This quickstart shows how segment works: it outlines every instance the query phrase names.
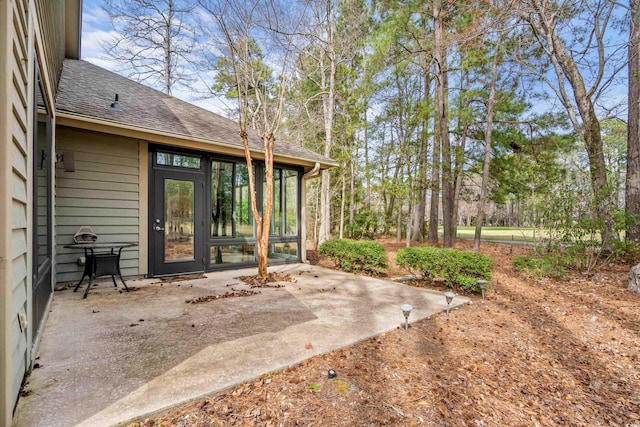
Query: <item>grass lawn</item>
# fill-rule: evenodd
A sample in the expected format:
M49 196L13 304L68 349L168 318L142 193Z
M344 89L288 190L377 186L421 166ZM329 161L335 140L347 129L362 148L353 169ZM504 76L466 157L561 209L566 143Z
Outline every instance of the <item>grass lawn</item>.
M531 228L505 227L483 227L482 232L482 240L487 241L509 241L532 242L538 242L548 237L548 233L545 229ZM471 227L459 226L457 229L457 237L460 239L474 239L475 227Z

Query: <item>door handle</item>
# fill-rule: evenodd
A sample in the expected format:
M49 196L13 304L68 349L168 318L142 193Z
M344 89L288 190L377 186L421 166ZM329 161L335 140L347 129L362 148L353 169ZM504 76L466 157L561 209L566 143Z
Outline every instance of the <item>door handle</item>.
M164 231L165 229L157 225L154 227L155 231Z

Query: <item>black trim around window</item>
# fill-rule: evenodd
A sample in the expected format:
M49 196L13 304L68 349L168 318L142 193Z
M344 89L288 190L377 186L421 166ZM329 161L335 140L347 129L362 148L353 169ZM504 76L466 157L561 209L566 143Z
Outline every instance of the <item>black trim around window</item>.
M200 170L204 173L205 179L204 196L204 215L203 228L205 232L204 246L205 266L205 271L213 271L257 266L257 259L255 220L251 220L253 227L253 236L238 236L236 216L237 212L237 177L238 165L246 165L245 157L237 157L207 153L170 147L150 145L150 183L154 178L154 170L178 169L180 167L157 164L157 152L164 152L179 155L193 156L201 158ZM278 235L269 235L270 248L275 246L281 251L268 259L269 264L299 263L301 259L301 226L302 222L301 213L302 177L304 172L302 167L280 164L274 164L274 169L290 170L297 172L296 205L296 234L286 235L286 199L284 179L281 180L280 203L280 231ZM212 195L212 162L224 162L233 164L231 180L232 212L233 221L232 236L212 236L213 211ZM254 160L253 164L255 172L255 186L257 197L258 208L261 212L263 207L264 162ZM212 248L224 248L226 256L234 259L234 262L222 263L216 263L211 259ZM152 203L153 195L149 196L149 223L152 224L154 215ZM149 272L153 276L153 251L149 250ZM253 246L253 258L248 262L250 250L249 246ZM219 250L217 254L222 261L223 256ZM249 215L253 215L249 205ZM297 251L295 255L290 254Z

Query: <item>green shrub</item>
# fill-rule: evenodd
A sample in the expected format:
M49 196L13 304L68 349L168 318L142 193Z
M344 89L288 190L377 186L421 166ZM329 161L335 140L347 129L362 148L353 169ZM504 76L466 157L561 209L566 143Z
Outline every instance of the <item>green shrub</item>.
M535 278L551 277L552 278L561 278L567 275L565 268L560 264L566 261L554 256L542 257L526 256L515 257L513 261L514 268L516 271L523 272Z
M489 257L477 252L452 249L448 248L442 249L426 246L422 247L404 248L398 251L395 264L410 271L419 272L423 277L432 279L440 277L445 279L445 283L448 287L459 286L465 289L480 291L476 281L480 279L490 281L493 267L493 262Z
M628 240L621 240L614 243L614 252L612 257L612 261L614 261L629 264L635 264L640 256L640 245L632 241Z
M345 226L349 236L355 239L374 239L378 230L378 218L376 213L370 210L366 210L356 214L353 222Z
M362 272L376 276L384 274L388 266L385 250L383 245L374 241L356 241L348 239L333 239L325 242L319 247L319 255L332 259L342 270L350 272Z

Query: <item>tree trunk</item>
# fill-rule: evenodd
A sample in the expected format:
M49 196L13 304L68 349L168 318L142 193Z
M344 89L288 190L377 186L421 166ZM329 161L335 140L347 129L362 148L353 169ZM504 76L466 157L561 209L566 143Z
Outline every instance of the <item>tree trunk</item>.
M368 105L369 104L365 103L364 112L364 138L365 160L365 169L366 191L366 206L368 211L372 210L371 209L371 184L370 175L369 154L368 131L368 124L367 113Z
M460 222L459 213L459 207L460 195L463 183L465 156L467 138L469 133L469 124L468 119L462 117L460 113L458 120L458 133L460 134L459 141L455 150L454 190L453 203L453 211L452 215L453 221L453 226L452 233L454 237L457 235L457 227ZM461 79L460 88L460 94L469 89L469 71L464 71ZM469 108L471 100L465 96L464 103L460 102L459 107L460 110L465 110ZM462 119L464 125L459 126Z
M409 201L409 207L407 216L406 235L406 247L410 247L411 243L411 234L412 214L413 210L414 210L412 206L411 201Z
M168 9L167 15L167 19L164 25L164 41L163 45L164 49L164 92L169 95L171 94L171 84L172 86L171 77L171 67L172 43L173 38L171 33L172 29L173 9L173 1L169 0L167 5Z
M419 171L418 198L418 203L416 211L416 220L414 224L413 235L412 239L418 242L424 241L426 206L426 200L428 187L427 172L427 163L429 135L429 114L425 112L422 121L421 150L420 152ZM424 64L424 81L423 94L425 106L429 104L430 78L428 67L425 59Z
M434 140L431 175L430 204L428 241L432 243L438 243L439 208L440 194L440 159L441 155L439 134L436 132L434 135Z
M446 59L446 50L444 38L445 34L443 18L440 9L439 0L435 0L433 5L434 27L434 57L436 65L436 96L435 115L437 123L436 132L440 135L440 139L442 148L442 177L441 181L442 191L443 221L444 247L449 248L453 246L453 192L451 148L449 134L449 127L447 106L448 86L448 81Z
M549 55L553 62L559 66L571 87L582 123L579 125L567 100L563 100L578 134L582 137L588 156L590 169L590 181L594 197L595 217L599 222L603 249L610 250L612 245L619 238L614 228L613 208L615 204L612 199L611 190L607 178L600 125L590 93L587 89L583 78L578 66L567 49L557 30L555 16L551 14L551 9L537 1L533 1L534 10L540 19L530 15L525 17L537 33L545 37L551 50Z
M639 293L640 293L640 264L638 264L631 269L629 273L628 280L628 289L634 292Z
M257 205L255 186L255 173L253 168L251 155L246 131L241 131L241 137L244 146L245 158L247 163L251 204L252 213L256 224L257 239L258 278L267 278L267 269L270 220L273 204L273 148L275 137L272 133L266 133L262 135L265 150L266 202L262 216Z
M397 235L397 243L400 243L402 240L402 205L401 201L398 205L397 218L397 231L396 229Z
M357 143L355 146L355 152L350 162L351 171L350 178L350 189L349 212L349 224L353 224L355 219L355 182L357 171L357 161L353 160L357 158Z
M414 209L412 231L411 239L415 241L420 243L424 241L425 218L426 212L426 196L427 192L426 185L426 178L421 180L422 182L418 185L417 204Z
M269 244L270 226L270 220L273 208L273 150L275 139L274 133L266 133L261 136L264 142L265 156L265 167L266 193L264 196L266 199L262 216L261 226L262 232L258 234L258 278L267 278L267 265ZM257 206L255 207L254 217L259 217ZM256 197L254 193L252 193L253 204L256 205L255 201Z
M341 196L340 222L339 227L339 237L341 240L344 236L344 224L345 212L346 186L346 182L343 175L342 179Z
M640 0L630 0L631 17L630 22L630 32L628 48L628 128L627 151L627 161L625 203L626 212L630 217L626 235L627 239L636 243L640 243Z
M318 239L318 245L320 245L326 241L331 239L330 230L330 175L328 170L323 170L321 174L320 208L319 228Z
M474 238L474 243L473 250L480 250L482 227L484 223L485 217L486 202L488 197L488 186L490 167L492 144L493 114L496 92L497 72L498 62L500 58L499 52L501 39L499 37L496 45L492 67L490 87L487 103L487 119L485 135L485 143L484 160L481 187L480 198L478 205L478 213L476 223Z
M330 19L331 15L331 1L326 3L326 33L327 37L325 54L320 57L328 60L329 64L321 63L321 77L323 92L322 98L325 137L324 156L330 157L333 142L332 138L334 118L336 73L337 68L335 51L333 41L333 24ZM322 186L321 209L320 228L319 245L331 238L330 209L330 178L329 171L322 171ZM328 72L328 76L324 73Z
M313 235L314 247L317 250L319 246L319 226L320 204L321 194L316 184L316 191L314 195L315 206L314 213L314 225L313 229L314 231Z

